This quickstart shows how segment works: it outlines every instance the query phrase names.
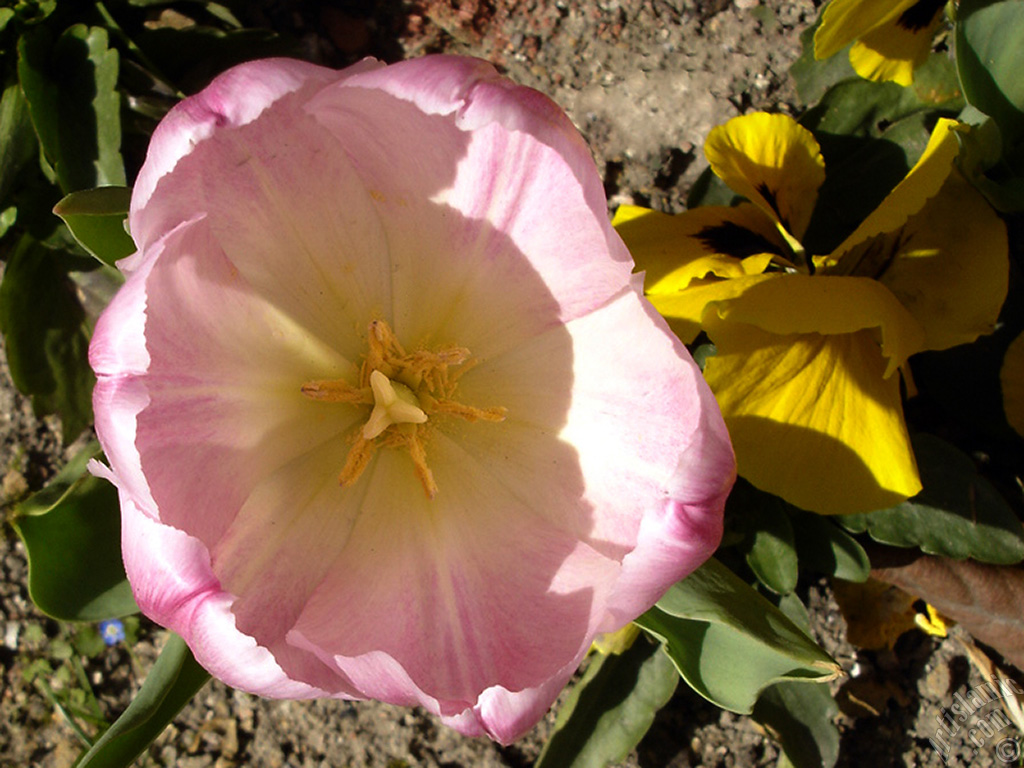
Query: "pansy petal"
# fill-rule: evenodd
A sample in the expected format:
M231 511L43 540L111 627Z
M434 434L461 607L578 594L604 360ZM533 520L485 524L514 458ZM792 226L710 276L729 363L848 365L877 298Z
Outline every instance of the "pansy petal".
M825 178L824 162L817 142L811 133L787 115L758 112L734 118L712 129L705 143L705 153L715 174L735 191L755 204L798 240L804 235L815 205L818 191Z
M1008 244L1005 224L976 189L954 171L940 192L899 229L862 243L846 256L845 260L860 259L859 273L872 275L889 288L917 320L926 333L925 348L938 350L973 341L979 336L993 331L1008 289Z
M728 301L741 295L751 287L765 281L775 280L785 276L781 273L751 275L725 280L714 278L692 281L685 290L662 293L648 293L647 297L660 314L668 319L673 330L684 344L690 344L702 330L703 317L709 305Z
M933 27L928 27L923 30L908 31L897 25L886 25L871 32L855 43L850 51L850 62L855 72L863 78L879 82L893 82L902 86L911 86L913 82L913 72L925 62L931 50Z
M770 219L748 202L735 207L714 206L700 207L673 216L641 208L616 214L613 223L632 254L638 271L644 272L645 290L654 293L667 293L684 290L692 281L710 276L729 278L764 272L773 258L788 261L789 249Z
M728 322L751 324L775 335L804 334L814 333L824 335L847 334L862 330L873 330L878 336L881 353L888 361L883 374L888 379L906 359L923 348L925 334L913 317L886 287L868 278L790 275L784 275L772 280L756 280L752 278L734 301L721 301L703 315L705 324L710 323L710 316L716 314Z
M903 86L912 86L914 70L924 64L931 50L934 33L941 21L945 0L919 0L898 17L867 32L855 43L850 52L850 62L857 74L866 79L877 81L892 81Z
M814 36L814 54L817 59L829 58L851 43L883 24L891 23L922 0L831 0L824 9L820 25Z
M829 335L813 334L775 335L749 325L711 318L706 327L718 350L706 363L705 375L720 404L736 453L739 473L757 487L778 495L801 508L825 514L854 513L889 507L917 493L921 487L902 413L898 376L884 377L886 366L873 333L866 330Z
M833 252L827 262L836 266L829 267L829 272L837 274L872 274L861 272L858 268L856 259L845 261L846 254L861 243L880 234L896 232L913 215L919 212L930 198L937 194L951 174L959 149L956 131L963 129L957 121L941 118L936 123L925 150L914 166L881 203Z

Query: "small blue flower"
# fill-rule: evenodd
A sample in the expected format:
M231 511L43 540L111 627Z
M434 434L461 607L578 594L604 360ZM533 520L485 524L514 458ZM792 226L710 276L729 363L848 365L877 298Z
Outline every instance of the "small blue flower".
M109 646L113 646L120 642L125 640L125 632L123 624L119 619L112 619L99 622L99 631L105 643Z

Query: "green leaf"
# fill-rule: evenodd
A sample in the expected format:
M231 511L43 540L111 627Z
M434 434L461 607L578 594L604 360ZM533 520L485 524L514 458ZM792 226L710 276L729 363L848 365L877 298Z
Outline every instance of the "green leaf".
M205 24L199 24L184 29L160 28L148 28L140 30L136 38L139 47L155 68L184 91L191 93L206 85L215 75L236 64L253 59L280 56L300 56L301 48L293 41L267 30L255 29L236 29L227 31ZM183 50L189 51L187 56L182 55Z
M7 86L0 98L0 145L3 149L0 153L0 209L7 208L8 196L14 188L15 178L21 170L38 153L38 145L29 115L27 103L19 86L15 83Z
M1024 211L1024 143L1007 153L1007 157L1003 157L1003 140L999 127L993 119L969 105L961 114L959 119L971 125L970 132L957 132L960 149L958 164L961 170L997 210L1005 212Z
M91 453L84 452L45 489L19 506L12 522L23 541L28 555L29 572L28 587L33 602L45 613L55 618L74 621L93 621L129 615L138 611L125 575L120 548L120 514L117 491L109 482L83 473L69 486L72 474L84 472L84 462Z
M955 116L963 104L954 84L944 91L938 65L932 73L926 65L920 92L891 83L880 83L859 79L843 81L830 88L821 101L800 119L801 124L813 132L821 147L827 174L803 243L810 252L822 254L829 252L878 206L895 185L901 181L919 157L928 141L930 125L937 116ZM922 98L922 94L928 97L940 99L938 103Z
M54 213L62 218L78 242L90 253L102 262L111 266L136 250L135 245L124 226L130 204L131 190L126 187L101 187L93 189L78 191L65 196L54 208Z
M944 113L955 114L964 106L955 85L944 91L941 86L942 73L934 72L935 82L928 81L922 92L889 82L876 82L860 79L845 80L831 87L817 104L800 119L801 124L815 132L867 138L880 138L890 124L917 112L939 110ZM926 95L929 100L923 100L922 95Z
M809 570L853 582L863 582L869 577L871 568L870 561L862 546L851 536L830 519L819 515L800 512L794 518L795 541L800 563Z
M666 643L666 649L683 678L692 688L717 706L744 714L750 714L761 691L769 685L786 680L818 682L830 680L842 673L839 666L783 613L716 560L712 559L688 577L670 588L657 605L636 620L640 626Z
M786 756L795 768L832 768L838 760L840 742L838 729L833 721L839 709L825 684L798 684L790 682L782 682L765 689L754 707L753 718L765 728L773 738L779 742Z
M701 344L692 350L692 356L694 361L703 372L707 360L717 354L717 349L711 342Z
M659 645L640 638L624 653L593 658L583 677L574 688L559 713L555 727L534 768L599 768L624 760L649 729L657 713L670 699L678 684L678 676L671 661Z
M839 522L854 533L867 532L875 541L899 547L920 547L925 553L959 559L970 558L994 564L1014 564L1024 560L1024 529L1009 505L989 482L979 475L972 460L953 446L935 437L921 434L912 439L924 489L917 496L892 508L865 514L841 516Z
M1018 0L961 0L958 7L955 33L958 71L963 89L969 103L995 119L1008 146L1014 145L1024 137L1024 78L1020 77L1024 69L1024 5Z
M841 81L854 79L859 77L853 69L849 59L849 46L828 59L820 60L815 59L813 38L820 24L820 20L812 26L806 29L800 35L802 50L801 56L791 65L790 72L799 96L804 104L813 104L820 100L828 89Z
M4 236L17 219L17 208L11 205L10 207L0 210L0 240Z
M729 187L708 167L702 172L694 183L687 197L686 205L688 209L703 206L721 205L726 206L732 205L735 200L739 199L738 195Z
M99 442L91 441L81 450L47 483L45 487L18 504L16 514L20 516L38 516L51 511L66 498L77 482L85 475L88 462L101 454Z
M87 359L89 339L85 313L68 276L71 267L81 266L68 254L49 250L29 236L23 236L7 263L0 286L0 330L4 337L11 377L20 391L31 396L37 414L56 413L62 418L64 443L69 443L92 422L91 394L95 380ZM81 261L92 266L93 262L82 257Z
M923 108L931 107L940 109L948 113L962 110L966 103L959 79L956 64L946 53L938 52L929 55L924 64L914 71L914 81L911 89Z
M179 636L172 634L141 688L129 706L95 744L78 758L73 768L127 768L147 748L209 679L210 675L196 661L185 643Z
M787 509L788 505L777 497L758 490L746 483L739 483L730 496L729 503L730 509L738 506L740 518L745 521L745 537L739 549L745 557L747 564L759 581L776 594L788 594L795 589L799 575L796 549L794 543L794 532Z
M121 138L120 97L116 89L118 73L118 53L109 47L106 29L79 25L68 28L54 44L45 26L33 29L19 40L19 78L39 140L64 193L100 186L124 186L126 179L120 148Z

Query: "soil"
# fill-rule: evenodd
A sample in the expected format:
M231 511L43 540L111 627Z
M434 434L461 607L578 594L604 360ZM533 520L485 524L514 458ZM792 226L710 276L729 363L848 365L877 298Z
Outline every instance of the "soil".
M438 51L462 53L489 59L516 81L543 91L564 107L591 145L612 206L632 201L667 211L681 211L686 193L705 165L700 147L712 126L755 108L796 113L801 110L786 72L799 53L799 33L816 19L819 3L806 0L480 0L318 4L270 0L255 4L245 21L298 37L310 59L339 67L370 53L389 60ZM346 766L384 768L460 766L518 768L532 764L554 722L555 709L527 737L509 747L460 736L422 712L373 703L268 701L213 683L204 688L140 761L141 765L193 768ZM67 671L78 663L103 715L112 719L128 704L163 642L163 631L145 621L128 627L135 642L83 651L94 627L68 628L42 616L28 600L24 548L6 525L0 544L0 587L3 681L0 699L0 766L64 767L72 763L81 743L44 693L43 679L60 699L81 701L86 685ZM942 641L916 632L905 635L891 652L858 652L845 642L845 624L825 582L804 584L800 593L811 610L813 633L850 676L833 684L840 702L841 766L938 766L945 763L929 742L954 694L982 683L963 651L960 629ZM682 685L641 743L620 765L645 768L777 765L780 750L750 719L717 710ZM55 420L36 418L3 369L0 379L0 462L5 506L44 483L67 458ZM1000 766L993 739L980 748L967 739L966 729L950 740L949 764Z

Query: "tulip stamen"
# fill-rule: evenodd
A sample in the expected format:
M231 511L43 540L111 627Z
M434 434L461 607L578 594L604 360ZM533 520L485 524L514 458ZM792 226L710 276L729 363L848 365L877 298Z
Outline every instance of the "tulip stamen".
M357 388L340 379L334 380L316 380L308 382L302 386L301 390L304 395L312 399L324 402L340 402L372 405L374 401L372 390L368 388Z
M426 453L422 442L418 435L414 433L409 438L407 446L418 478L423 486L428 498L433 499L437 492L438 488L433 476L433 474L426 462Z
M477 408L454 400L458 379L478 363L467 348L451 345L432 350L422 349L408 353L385 320L375 320L369 324L366 354L360 367L357 386L342 380L312 380L301 387L304 396L322 402L373 406L369 416L355 435L339 477L341 487L351 487L362 474L379 446L405 449L409 454L416 475L429 498L434 498L439 487L427 463L424 439L429 437L433 416L453 416L468 422L502 422L506 417L507 409L503 407Z
M361 433L357 437L356 441L346 457L346 461L338 477L340 486L344 488L352 486L359 478L371 459L376 447L375 440L364 438Z
M472 423L477 421L500 422L506 418L507 409L503 407L495 407L482 409L449 400L438 400L433 403L435 412L456 416Z

